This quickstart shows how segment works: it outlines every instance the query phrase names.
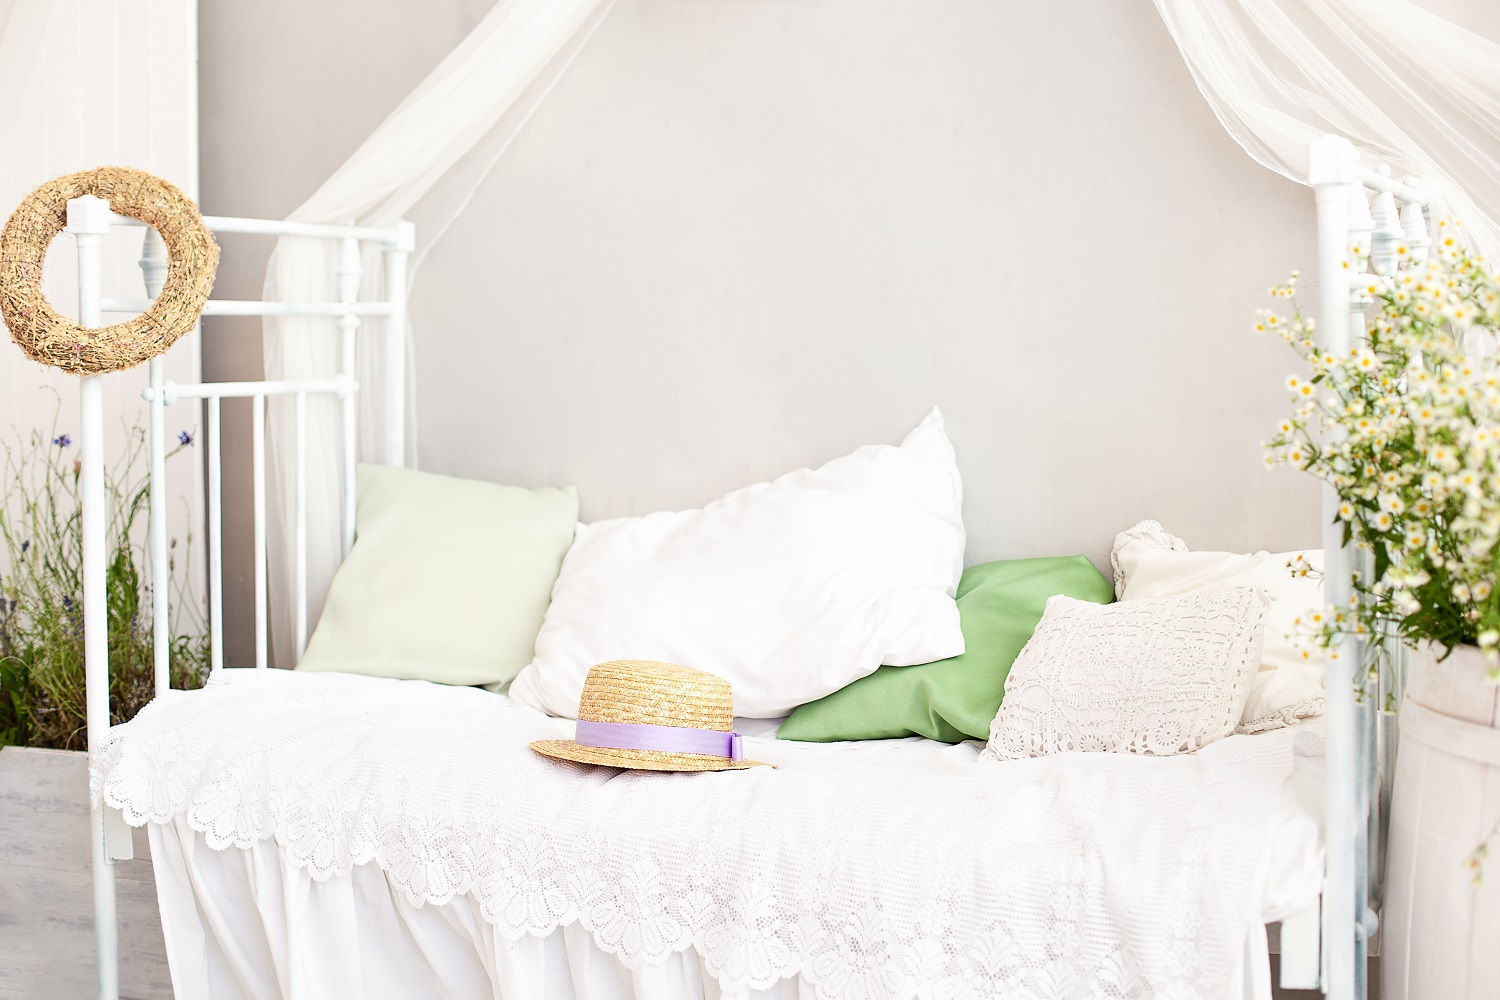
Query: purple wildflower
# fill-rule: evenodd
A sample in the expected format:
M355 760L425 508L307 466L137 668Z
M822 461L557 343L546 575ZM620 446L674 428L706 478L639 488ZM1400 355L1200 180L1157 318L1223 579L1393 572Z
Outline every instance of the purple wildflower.
M20 551L24 554L28 551L30 544L29 538L28 540L23 540Z
M69 434L64 433L53 439L53 444L58 447L62 448L66 448L70 446L72 442L71 438Z
M178 438L179 444L182 446L192 446L194 438L187 430L184 430L179 433Z

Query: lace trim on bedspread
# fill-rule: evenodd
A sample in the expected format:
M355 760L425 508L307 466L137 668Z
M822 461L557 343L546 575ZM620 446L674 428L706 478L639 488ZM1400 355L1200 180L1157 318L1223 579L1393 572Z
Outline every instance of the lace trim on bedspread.
M1243 735L1257 734L1299 725L1307 719L1323 715L1326 709L1326 697L1322 694L1300 700L1273 713L1236 726L1235 733Z
M625 772L543 760L526 750L528 740L557 736L556 722L479 690L335 675L269 671L162 698L113 733L91 764L92 791L135 825L181 817L216 850L273 839L286 859L320 882L374 862L414 905L439 905L471 893L486 919L511 940L578 922L631 969L694 948L726 994L801 975L823 1000L968 997L1195 998L1229 993L1251 922L1260 916L1253 886L1276 796L1291 767L1291 737L1224 741L1195 756L1161 760L1079 754L1017 762L979 762L974 747L908 742L823 746L756 741L755 756L783 766L719 774L677 775Z

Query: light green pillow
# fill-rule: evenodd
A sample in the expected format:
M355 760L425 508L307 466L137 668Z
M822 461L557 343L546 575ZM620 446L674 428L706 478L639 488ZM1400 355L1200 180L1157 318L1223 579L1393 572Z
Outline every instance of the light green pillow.
M990 725L999 708L1010 667L1041 619L1047 599L1058 594L1103 604L1113 600L1112 586L1084 556L989 562L965 570L956 594L966 651L959 656L916 666L884 666L824 698L797 708L778 730L781 739L820 742L890 738L918 735L952 743L971 738L986 740Z
M564 556L572 541L579 511L574 487L524 489L380 465L360 465L357 474L356 542L332 582L324 610L298 669L355 673L465 685L499 684L511 680L529 661Z

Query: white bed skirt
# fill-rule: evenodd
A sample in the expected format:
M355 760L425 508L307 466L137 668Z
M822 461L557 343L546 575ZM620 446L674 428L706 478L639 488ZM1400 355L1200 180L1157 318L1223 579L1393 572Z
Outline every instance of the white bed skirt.
M816 988L801 977L780 980L767 989L725 993L696 950L675 953L662 963L630 968L597 944L591 932L576 922L545 935L508 940L481 916L478 902L466 895L442 905L414 906L376 864L357 865L350 874L315 882L305 869L289 863L273 841L262 841L247 849L214 850L180 816L169 824L148 826L172 978L177 996L235 1000L322 1000L333 997L360 997L369 1000L713 1000L729 997L763 1000L816 1000ZM1308 839L1305 814L1283 813L1265 885L1266 919L1278 919L1305 900L1309 875L1315 878L1320 854ZM1271 1000L1271 988L1263 927L1256 926L1246 941L1241 988L1221 1000Z
M725 997L696 950L675 953L662 963L630 969L596 944L591 933L575 922L542 937L528 935L510 942L482 917L475 899L465 895L440 906L413 906L376 864L358 865L350 874L319 882L286 861L272 840L244 849L213 850L181 819L148 828L175 994L217 1000L318 1000L355 996L368 1000L522 1000L682 1000ZM799 979L784 979L766 990L751 990L734 996L772 1000L814 1000L813 987Z

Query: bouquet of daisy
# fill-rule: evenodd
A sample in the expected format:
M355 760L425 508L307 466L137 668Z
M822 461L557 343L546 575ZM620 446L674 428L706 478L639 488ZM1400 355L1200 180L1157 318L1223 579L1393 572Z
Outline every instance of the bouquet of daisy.
M1492 673L1500 662L1500 546L1500 368L1494 356L1500 325L1500 277L1455 238L1453 223L1444 221L1429 258L1417 261L1409 247L1396 247L1397 268L1391 276L1365 276L1358 290L1368 302L1366 333L1346 355L1334 356L1316 345L1312 319L1302 315L1295 302L1296 274L1270 292L1288 307L1261 310L1256 329L1280 334L1306 362L1311 375L1289 377L1286 384L1296 406L1265 449L1267 465L1288 464L1312 473L1336 490L1345 540L1366 555L1367 572L1356 576L1349 606L1333 608L1314 627L1325 647L1339 634L1397 635L1411 642L1428 640L1450 650L1465 643L1485 649ZM1292 567L1297 574L1311 572L1306 564Z

